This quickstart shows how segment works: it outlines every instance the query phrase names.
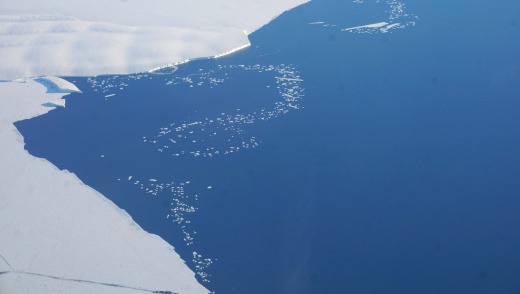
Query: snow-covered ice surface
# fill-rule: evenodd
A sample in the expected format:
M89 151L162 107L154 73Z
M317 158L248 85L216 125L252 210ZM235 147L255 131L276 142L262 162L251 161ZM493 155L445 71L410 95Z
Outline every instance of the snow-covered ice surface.
M42 84L47 88L47 92L50 93L74 93L81 92L75 85L63 79L56 77L50 76L46 76L44 77L40 77L34 80Z
M23 138L13 125L15 121L26 119L46 113L54 108L43 106L49 103L57 105L65 92L79 92L75 86L61 79L48 77L44 79L51 90L32 79L9 82L0 82L0 197L0 293L144 293L158 291L166 291L180 293L209 293L206 289L197 282L194 274L169 244L159 237L145 232L123 211L102 195L84 184L74 174L58 169L46 160L34 157L25 152Z
M0 252L0 293L138 293L159 291L181 293L208 293L209 291L197 282L194 274L169 244L159 237L143 231L128 215L99 193L84 184L74 174L59 170L46 160L33 157L25 151L23 138L14 126L14 122L43 114L57 107L65 107L64 94L81 91L72 84L53 75L91 75L140 72L203 56L221 57L249 46L247 35L284 11L308 1L304 0L267 0L263 1L241 0L208 1L204 0L173 2L164 0L142 1L113 1L107 2L75 0L71 1L25 1L3 0L0 4L0 79L16 81L0 82ZM39 77L30 80L23 77Z
M47 75L90 75L140 72L187 59L205 56L215 56L224 52L250 44L246 34L257 29L284 11L308 1L305 0L266 0L262 1L244 0L228 0L212 1L202 0L180 1L155 0L151 1L88 1L78 0L64 1L54 0L44 1L32 0L26 1L2 0L0 7L0 79L13 79L21 77Z

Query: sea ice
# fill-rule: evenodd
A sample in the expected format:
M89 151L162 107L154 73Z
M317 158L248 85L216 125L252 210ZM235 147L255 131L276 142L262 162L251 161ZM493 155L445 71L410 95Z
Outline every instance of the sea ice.
M51 93L40 83L29 79L16 82L0 82L0 140L1 144L0 161L0 267L0 293L137 293L157 291L168 291L180 293L209 293L195 278L195 273L189 269L170 245L158 236L147 233L138 226L129 215L99 193L81 182L73 173L60 170L44 159L33 157L25 151L23 138L12 123L16 121L30 118L47 112L52 109L41 105L45 103L60 100L64 93ZM59 78L46 79L60 86L61 92L78 90Z

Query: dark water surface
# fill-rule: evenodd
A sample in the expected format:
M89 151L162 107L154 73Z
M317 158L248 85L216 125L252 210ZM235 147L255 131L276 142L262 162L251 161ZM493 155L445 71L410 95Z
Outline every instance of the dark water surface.
M397 1L365 1L361 4L348 1L314 1L289 11L250 36L252 47L221 59L198 60L153 74L67 78L84 92L67 96L67 107L15 124L24 136L30 154L46 158L60 168L69 170L129 213L140 226L170 242L207 287L219 293L520 293L520 25L517 20L520 4L512 1L475 1L467 5L438 0L428 4L408 3L404 11ZM341 30L347 28L384 21L397 25L385 33L377 29Z

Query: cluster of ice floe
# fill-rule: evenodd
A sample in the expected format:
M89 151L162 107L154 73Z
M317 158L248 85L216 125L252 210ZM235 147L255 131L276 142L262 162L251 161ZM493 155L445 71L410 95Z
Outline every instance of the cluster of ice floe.
M88 77L87 80L94 92L106 94L107 93L110 93L104 96L107 98L113 96L115 96L116 92L123 90L130 85L129 83L133 81L138 80L145 78L149 78L149 74L145 73L141 73L137 74L128 75L120 76L116 75L102 76L92 77Z
M192 254L193 254L192 262L195 264L195 271L198 276L205 282L210 282L209 277L211 276L206 272L207 268L211 266L213 264L213 260L209 258L205 258L200 254L194 251Z
M197 211L197 207L192 203L199 200L199 196L198 192L192 195L187 194L185 190L191 182L189 181L180 182L178 183L173 181L165 183L158 182L156 179L149 179L148 181L134 180L132 182L133 177L131 176L127 179L137 186L147 194L154 196L157 196L165 192L169 193L168 204L170 208L166 218L171 220L175 224L179 225L184 236L186 246L193 245L194 240L193 236L197 233L194 231L190 231L187 227L191 222L189 219L188 215Z
M191 193L187 192L191 183L189 180L178 182L173 181L167 182L161 182L154 178L146 180L137 180L130 175L127 180L141 189L147 194L155 197L159 197L166 193L166 198L164 203L169 206L169 211L165 218L179 227L183 235L183 239L186 246L193 246L197 232L190 228L191 223L190 216L198 210L195 204L199 199L200 193ZM193 268L202 281L209 282L209 275L207 271L208 267L214 262L209 258L203 258L198 252L193 252ZM211 186L207 186L206 189L211 189Z
M239 69L245 71L252 71L272 75L273 81L272 86L276 87L278 98L271 106L263 108L250 112L244 112L238 108L230 112L223 112L215 117L207 117L201 120L174 122L160 128L157 134L150 138L143 137L143 142L157 146L157 151L166 153L176 157L183 156L203 157L207 158L234 153L247 149L253 149L259 146L260 142L256 137L246 135L244 127L259 122L265 122L302 107L300 103L304 94L304 90L301 85L303 81L295 67L283 64L278 66L271 65L267 66L259 65L248 66L244 65L232 65L220 66L219 70ZM211 71L197 76L197 81L192 77L175 77L166 83L175 84L188 83L190 87L202 86L206 81L215 86L231 78L227 75L223 78L212 77Z
M203 69L199 69L198 73L190 75L184 76L168 76L165 80L166 85L174 85L185 84L191 88L198 86L208 85L212 88L226 82L224 81L230 78L225 74L222 76L215 76L215 70L210 70L204 71ZM167 69L162 69L163 71Z
M364 34L387 33L396 29L403 29L409 27L415 26L418 17L411 13L407 12L406 6L403 2L395 0L385 0L387 1L376 0L376 4L384 4L388 6L385 12L387 15L387 20L375 23L343 28L340 25L328 23L323 21L319 21L308 23L311 25L318 25L326 27L332 27L337 28L344 32ZM365 0L353 0L353 3L361 5L365 3Z
M172 86L184 84L191 88L198 86L208 85L212 88L222 83L227 79L227 75L220 77L215 77L215 71L211 70L203 71L201 68L198 73L184 76L172 75L177 69L177 65L173 65L166 67L162 67L150 72L127 75L113 75L89 77L86 79L93 91L98 93L105 94L105 98L111 97L124 90L130 85L130 83L137 80L159 78L159 75L163 77L166 86Z
M221 65L212 70L199 70L191 74L181 75L176 73L176 67L164 68L152 73L140 73L131 75L91 77L87 79L94 92L101 94L107 99L123 92L134 80L153 79L167 87L183 87L187 89L202 87L209 91L214 88L219 87L239 76L243 76L249 73L266 77L270 80L265 86L269 96L263 104L267 106L254 111L237 108L208 117L198 120L173 122L160 128L154 136L141 138L144 143L152 145L157 151L174 156L210 157L229 154L258 147L260 142L256 137L247 134L246 127L256 123L268 121L296 109L300 109L304 91L301 85L303 81L295 68L289 65L260 65ZM164 205L168 205L168 212L165 218L177 226L182 234L185 246L194 246L196 231L191 228L191 217L198 209L196 203L200 196L200 192L194 192L197 188L190 185L190 180L162 182L154 178L139 179L129 176L126 181L153 197L164 197ZM203 258L201 254L193 252L193 269L202 281L209 282L208 268L214 261L209 258ZM212 186L206 186L203 190L211 190Z
M182 85L189 88L205 86L210 89L221 85L234 78L230 71L251 72L268 75L272 82L265 86L273 89L272 105L253 111L243 111L238 108L228 113L223 112L215 117L201 120L174 122L165 127L161 127L156 135L150 138L143 137L143 142L158 147L157 151L176 156L210 157L238 152L245 149L253 149L259 146L259 142L256 137L246 135L245 126L273 119L292 110L301 108L300 103L305 92L301 86L303 81L295 68L288 65L272 66L254 65L250 66L242 65L223 65L214 70L200 70L195 74L185 76L177 75L164 75L164 83L168 86ZM162 182L154 178L143 180L128 176L127 181L152 197L165 197L165 205L169 205L166 219L177 225L181 232L186 246L193 246L197 232L191 228L191 215L199 210L196 204L200 196L189 180ZM112 95L115 90L125 89L129 79L151 78L151 74L140 74L131 76L94 78L88 80L94 90L104 94ZM204 258L199 252L193 252L193 268L201 281L209 282L208 268L214 261L210 258ZM211 190L213 186L206 186L203 190Z

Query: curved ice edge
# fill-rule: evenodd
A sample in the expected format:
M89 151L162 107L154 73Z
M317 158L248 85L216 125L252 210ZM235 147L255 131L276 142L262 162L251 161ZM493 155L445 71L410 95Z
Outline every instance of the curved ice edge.
M224 57L247 48L251 46L251 45L250 41L248 43L235 48L225 52L211 56L188 59L186 59L186 60L168 64L148 70L147 72L150 73L155 73L158 71L163 70L167 68L176 68L176 66L190 62L194 61L203 60L216 59Z
M47 89L47 93L51 93L64 94L63 96L58 98L51 101L46 102L40 105L46 107L54 108L57 107L66 107L66 100L61 98L64 96L71 93L83 93L77 86L70 82L61 78L52 76L43 76L39 77L32 78L32 80L43 85ZM26 80L22 79L18 79L17 82L26 82Z
M173 68L173 72L175 72L178 65L184 64L193 61L215 59L221 58L232 54L236 52L247 48L251 46L251 44L248 40L248 43L227 51L222 53L216 54L217 55L203 57L187 59L183 61L176 62L153 68L147 71L149 73L155 73L158 71L168 68ZM311 0L307 0L294 7L290 9L288 9L273 17L265 24L251 31L254 32L260 29L274 20L283 14L289 11L305 4L311 2ZM244 30L244 34L249 37L250 33Z
M39 77L33 78L33 80L44 85L47 89L47 93L81 93L81 91L72 83L65 80L64 79L52 76L42 76L44 77Z

